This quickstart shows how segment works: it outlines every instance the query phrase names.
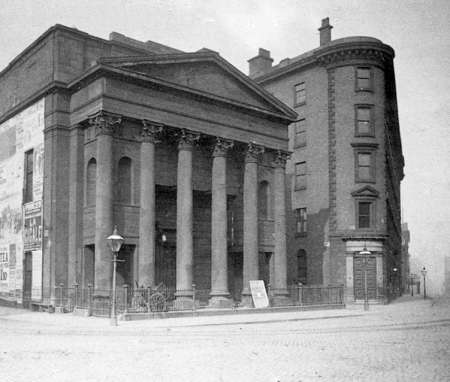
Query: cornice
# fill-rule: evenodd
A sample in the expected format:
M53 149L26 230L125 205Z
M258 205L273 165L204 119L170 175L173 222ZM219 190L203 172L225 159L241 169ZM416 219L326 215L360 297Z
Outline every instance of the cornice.
M260 84L271 81L295 71L301 70L310 65L317 65L329 67L344 65L356 61L368 61L378 64L383 67L390 65L395 55L394 50L388 45L374 39L365 41L361 39L353 41L351 37L348 39L337 40L326 45L307 52L296 58L291 58L289 64L279 67L274 67L271 71L253 79Z
M129 82L135 82L141 85L146 84L152 86L162 87L190 94L196 97L200 97L216 103L224 104L251 112L290 122L295 120L296 113L291 110L285 114L284 111L276 112L260 108L256 106L241 102L204 91L185 86L150 76L127 69L106 65L102 63L91 68L78 78L70 83L68 87L73 92L78 90L92 81L103 76L108 76L118 78L124 78Z

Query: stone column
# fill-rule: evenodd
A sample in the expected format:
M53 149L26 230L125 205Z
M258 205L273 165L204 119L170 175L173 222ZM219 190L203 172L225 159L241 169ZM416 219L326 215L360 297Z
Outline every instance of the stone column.
M227 263L228 254L227 249L227 205L226 170L227 150L233 146L232 142L217 138L213 153L212 176L211 233L211 281L210 306L215 307L224 308L232 306L232 302L229 297Z
M140 218L139 231L138 280L139 286L147 287L155 285L155 145L157 142L157 136L162 130L162 126L144 120L141 134L140 171Z
M258 227L258 157L265 149L252 143L249 143L245 159L244 182L243 209L244 220L243 225L243 288L241 300L241 305L251 307L253 305L249 283L250 280L257 280L259 276L259 250Z
M274 237L275 241L274 252L275 277L274 284L274 303L279 305L285 303L288 295L287 284L287 265L286 228L286 200L285 173L286 161L289 155L287 152L278 151L274 164L275 165L274 172Z
M113 140L113 134L115 126L121 122L121 117L101 111L89 119L89 122L96 127L97 141L97 153L96 157L97 163L96 194L95 217L95 289L111 289L112 263L112 256L111 251L106 241L107 237L112 234L113 226L113 158L112 152Z
M199 134L192 132L183 129L178 144L177 190L177 228L176 237L177 241L176 246L176 296L175 307L178 309L187 309L192 307L193 258L193 200L192 177L192 154L194 142L199 139Z

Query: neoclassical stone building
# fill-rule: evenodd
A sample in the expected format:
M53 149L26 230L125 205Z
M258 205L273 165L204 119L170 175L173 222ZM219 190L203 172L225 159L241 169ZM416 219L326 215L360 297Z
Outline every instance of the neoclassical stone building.
M182 306L191 302L192 284L205 293L213 306L228 306L233 298L249 304L248 280L262 278L273 285L275 294L283 298L287 293L286 205L285 166L288 155L288 125L297 117L292 110L228 63L215 52L205 49L192 53L186 53L149 41L143 43L113 32L107 41L77 30L57 25L43 34L0 73L0 134L8 138L7 153L0 158L5 163L15 157L19 187L12 202L6 189L2 189L1 208L22 212L31 202L27 227L21 218L16 227L4 213L0 243L8 254L0 256L9 278L0 284L2 297L20 300L27 294L37 301L52 299L55 285L93 284L98 291L110 289L112 269L111 254L106 242L115 225L126 241L119 255L118 284L153 286L161 282L175 289L177 302ZM37 177L35 146L19 143L26 115L36 124L33 132L43 148L42 178ZM41 187L42 193L21 193ZM16 234L5 234L4 226Z
M274 65L269 51L260 48L258 56L250 59L250 77L297 112L298 118L289 131L289 149L294 152L286 170L291 181L292 208L297 218L289 223L289 253L298 254L289 258L289 279L309 284L345 284L347 301L363 300L364 295L364 259L359 253L365 248L372 253L367 259L367 279L369 300L384 301L394 285L402 284L399 279L409 276L400 272L408 267L402 263L400 201L400 183L403 178L404 163L398 118L394 66L394 50L376 38L359 36L331 40L331 26L327 17L319 29L321 46L292 58L287 58Z

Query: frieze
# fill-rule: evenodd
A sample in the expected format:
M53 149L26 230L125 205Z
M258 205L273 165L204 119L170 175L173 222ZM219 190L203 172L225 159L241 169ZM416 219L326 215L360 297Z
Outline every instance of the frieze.
M390 62L392 59L392 55L385 52L381 50L374 48L342 48L337 49L330 52L326 52L317 57L317 61L322 65L327 66L341 63L346 61L359 60L371 60L379 62L383 66Z

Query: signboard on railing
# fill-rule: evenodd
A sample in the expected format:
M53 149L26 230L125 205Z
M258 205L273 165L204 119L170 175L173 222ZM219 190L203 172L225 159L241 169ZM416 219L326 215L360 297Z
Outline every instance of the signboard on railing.
M264 308L269 306L269 302L265 287L264 282L263 280L250 280L249 283L250 284L250 288L255 308Z

